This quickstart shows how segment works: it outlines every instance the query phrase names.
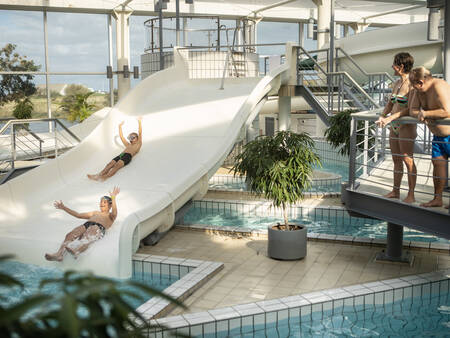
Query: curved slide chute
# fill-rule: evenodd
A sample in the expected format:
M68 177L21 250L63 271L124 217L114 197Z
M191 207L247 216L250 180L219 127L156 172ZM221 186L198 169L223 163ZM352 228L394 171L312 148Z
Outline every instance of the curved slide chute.
M123 278L131 276L131 257L140 240L155 230L166 231L173 225L175 211L192 198L202 196L207 190L209 177L213 175L232 147L247 119L261 106L260 102L268 95L274 95L282 84L289 80L289 63L282 65L263 78L226 79L224 90L219 90L221 79L189 79L187 62L181 50L175 49L175 67L158 72L142 81L110 111L103 121L77 146L63 155L0 186L0 254L14 254L17 260L27 263L50 266L58 266L64 269L91 270L100 275ZM53 207L54 200L63 200L68 207L80 212L98 210L100 197L112 190L114 186L119 186L121 191L117 198L118 217L103 239L96 242L76 260L66 253L63 263L48 262L44 258L44 253L56 251L67 233L76 226L82 224L85 220L75 218ZM137 130L137 119L139 115L143 117L143 146L129 165L117 172L115 176L102 183L88 180L85 174L99 172L104 165L123 150L118 133L118 124L124 120L124 135Z

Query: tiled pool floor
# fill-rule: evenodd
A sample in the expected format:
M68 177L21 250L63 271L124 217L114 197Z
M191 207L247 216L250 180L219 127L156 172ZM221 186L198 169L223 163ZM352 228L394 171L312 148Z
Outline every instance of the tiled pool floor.
M196 312L238 304L276 298L313 291L393 278L413 274L435 271L441 269L450 268L450 255L446 253L439 253L420 250L412 250L415 260L412 267L378 263L373 262L375 256L381 249L375 247L308 241L308 253L305 259L298 261L277 261L266 257L267 241L244 238L235 238L192 231L173 229L155 247L145 246L137 252L142 253L221 262L225 263L225 268L187 299L185 303L189 308L188 310L176 309L170 315L186 312Z

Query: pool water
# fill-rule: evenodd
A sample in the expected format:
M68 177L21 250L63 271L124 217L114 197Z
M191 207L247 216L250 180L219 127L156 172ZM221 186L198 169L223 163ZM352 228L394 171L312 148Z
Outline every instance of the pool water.
M408 298L398 302L375 305L357 306L346 306L327 311L314 312L308 315L295 317L276 322L256 325L250 325L237 329L238 332L218 332L214 337L353 337L450 337L450 296L448 292L428 298Z
M63 276L63 271L55 268L44 267L12 261L0 262L0 271L5 272L23 283L25 287L22 289L18 287L10 288L0 287L0 302L5 306L16 304L27 297L40 292L47 294L53 294L58 291L57 287L53 284L47 284L40 291L38 283L45 279L59 278ZM162 291L174 282L178 280L178 277L168 275L146 274L139 274L139 277L133 277L132 280L141 282L158 290ZM142 297L138 299L129 297L125 298L128 303L135 308L136 308L152 297L140 290L124 284L120 288L126 290L133 291Z
M227 190L248 191L245 181L245 178L238 176L234 177L230 175L230 178L224 182L217 180L212 179L209 184L209 189L222 190ZM324 162L322 167L315 167L315 170L339 175L342 177L341 181L345 181L348 180L348 163L338 163ZM313 183L307 191L312 193L319 192L340 192L341 188L340 182L336 182L338 179L333 179L331 184L330 181L324 180L317 180L313 182Z
M305 225L309 233L319 233L335 235L344 235L356 237L373 238L386 238L387 234L387 223L380 221L366 218L348 217L326 217L316 210L311 216L303 215L289 218L290 222L297 223ZM198 224L220 226L227 226L257 230L265 230L269 226L283 221L282 217L268 216L260 216L253 214L245 214L241 212L225 208L204 208L193 206L184 216L184 224ZM450 243L450 241L411 229L404 227L404 241L437 242Z

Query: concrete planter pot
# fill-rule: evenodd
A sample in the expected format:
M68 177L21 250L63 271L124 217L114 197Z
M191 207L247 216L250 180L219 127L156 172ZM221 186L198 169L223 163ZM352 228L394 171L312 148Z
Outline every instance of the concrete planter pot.
M268 227L268 256L275 259L286 260L295 260L303 258L306 256L307 248L306 250L307 242L307 228L304 226L296 224L299 229L287 231L278 229L271 226Z

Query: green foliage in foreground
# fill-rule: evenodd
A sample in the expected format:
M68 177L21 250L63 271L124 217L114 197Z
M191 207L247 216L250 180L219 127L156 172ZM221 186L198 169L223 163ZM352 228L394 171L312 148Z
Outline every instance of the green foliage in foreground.
M119 286L125 283L109 279L95 276L89 273L80 273L72 271L67 271L62 278L43 280L40 287L50 283L55 285L60 292L51 295L45 294L38 294L30 296L20 303L9 307L4 306L2 298L0 296L0 337L144 337L149 325L140 314L125 301L124 297L140 298L134 291L119 290ZM134 286L150 295L162 297L182 306L179 302L144 284L128 280L126 284ZM8 288L17 287L23 287L22 283L7 274L0 272L0 287ZM12 256L0 256L0 262L7 259Z
M265 136L261 136L245 145L242 153L236 156L235 163L232 169L242 176L246 176L251 191L266 198L271 200L274 207L282 207L284 218L284 224L288 229L287 205L296 203L304 198L304 191L310 187L314 165L321 165L319 157L314 152L314 142L307 133L302 133L298 134L287 131L281 131L271 137Z
M32 102L30 101L29 97L25 97L24 99L18 100L14 108L13 113L14 117L17 119L30 119L32 118L33 106Z

